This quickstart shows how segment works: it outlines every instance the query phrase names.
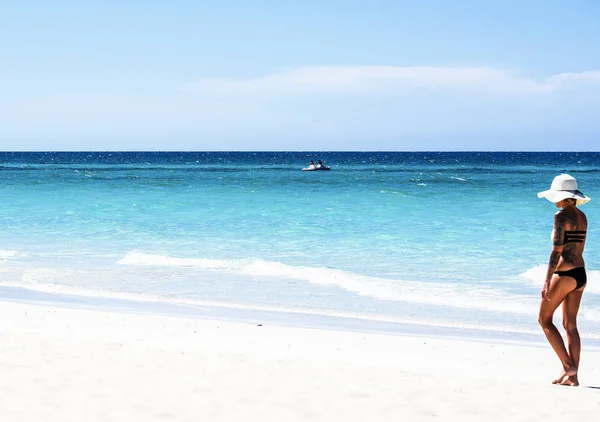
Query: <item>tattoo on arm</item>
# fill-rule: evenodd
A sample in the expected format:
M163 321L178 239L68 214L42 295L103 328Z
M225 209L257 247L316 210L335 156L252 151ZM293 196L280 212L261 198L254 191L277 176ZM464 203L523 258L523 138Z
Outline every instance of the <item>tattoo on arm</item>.
M563 246L564 242L565 226L565 218L560 212L555 215L555 220L553 234L553 246Z
M561 257L563 251L564 241L564 237L566 225L566 221L563 213L559 212L555 214L555 220L553 234L553 249L550 256L546 277L546 283L549 283L558 264Z
M558 264L561 254L560 252L554 251L553 251L550 256L549 263L549 269L553 270L551 271L553 272L556 268Z

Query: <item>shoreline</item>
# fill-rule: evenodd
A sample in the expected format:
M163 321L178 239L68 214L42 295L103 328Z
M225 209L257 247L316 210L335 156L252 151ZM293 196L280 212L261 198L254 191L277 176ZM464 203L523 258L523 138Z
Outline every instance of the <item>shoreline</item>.
M3 393L0 418L14 422L37 420L86 421L189 421L202 419L211 421L252 420L320 421L343 420L397 420L401 416L420 421L441 420L458 416L467 421L563 420L578 417L587 420L600 409L600 351L590 349L584 342L580 388L554 386L549 383L559 370L559 362L550 348L526 343L501 343L439 337L402 335L296 327L153 314L138 314L0 301L0 366L3 370L0 388Z
M74 295L30 290L23 287L0 286L0 301L37 305L46 307L147 315L194 318L201 320L214 320L244 323L268 324L282 327L299 328L420 337L436 337L452 339L468 339L474 341L506 343L516 342L537 345L546 345L546 339L541 332L533 332L511 331L485 327L449 325L439 325L427 322L388 318L376 315L352 315L341 313L315 310L267 308L249 305L243 305L214 302L195 302L191 304L183 302L152 299L145 301L112 297ZM588 346L600 349L600 339L586 338L583 332L582 337Z
M536 346L547 346L547 341L541 330L537 332L510 331L486 327L447 325L439 325L432 323L399 319L392 319L375 315L350 315L342 313L313 310L268 308L244 305L210 302L189 304L184 302L150 299L146 301L112 297L75 295L30 290L23 287L0 286L0 302L28 304L44 307L96 311L122 314L159 316L179 318L191 318L200 320L225 321L236 323L245 323L266 324L283 327L353 332L400 336L429 337L476 341L480 342L529 344ZM581 336L587 347L600 350L600 338L588 338L583 331Z

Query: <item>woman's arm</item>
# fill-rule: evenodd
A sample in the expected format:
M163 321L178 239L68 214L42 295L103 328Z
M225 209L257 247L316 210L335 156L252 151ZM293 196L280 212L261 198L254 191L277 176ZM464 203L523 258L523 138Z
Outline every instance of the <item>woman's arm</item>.
M542 291L542 297L548 301L547 293L550 286L550 282L558 264L563 251L564 245L565 219L562 211L558 211L555 215L554 227L552 235L552 239L553 245L548 264L545 282Z

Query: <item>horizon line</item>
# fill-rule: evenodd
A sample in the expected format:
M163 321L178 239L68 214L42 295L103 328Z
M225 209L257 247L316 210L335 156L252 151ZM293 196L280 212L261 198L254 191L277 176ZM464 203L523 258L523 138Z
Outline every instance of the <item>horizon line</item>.
M152 150L0 150L0 153L312 153L317 152L321 153L325 152L340 153L424 153L426 152L433 153L511 153L600 153L600 150L564 150L560 151L556 150L496 150L492 149L488 150L393 150L292 150L162 150L154 149Z

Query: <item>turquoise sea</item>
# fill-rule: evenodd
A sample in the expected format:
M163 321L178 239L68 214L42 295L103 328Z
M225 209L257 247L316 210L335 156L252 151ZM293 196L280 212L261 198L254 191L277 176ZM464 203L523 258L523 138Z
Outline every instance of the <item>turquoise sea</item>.
M588 215L589 229L585 255L589 279L580 314L582 337L600 340L600 194L600 153L468 152L5 152L0 154L0 298L76 306L124 309L136 312L163 312L312 325L331 325L389 331L398 329L464 331L512 338L542 335L536 321L539 299L549 253L554 205L535 194L549 188L553 177L565 171L578 179L582 191L593 199L581 208ZM310 160L321 159L333 169L327 172L301 172Z

